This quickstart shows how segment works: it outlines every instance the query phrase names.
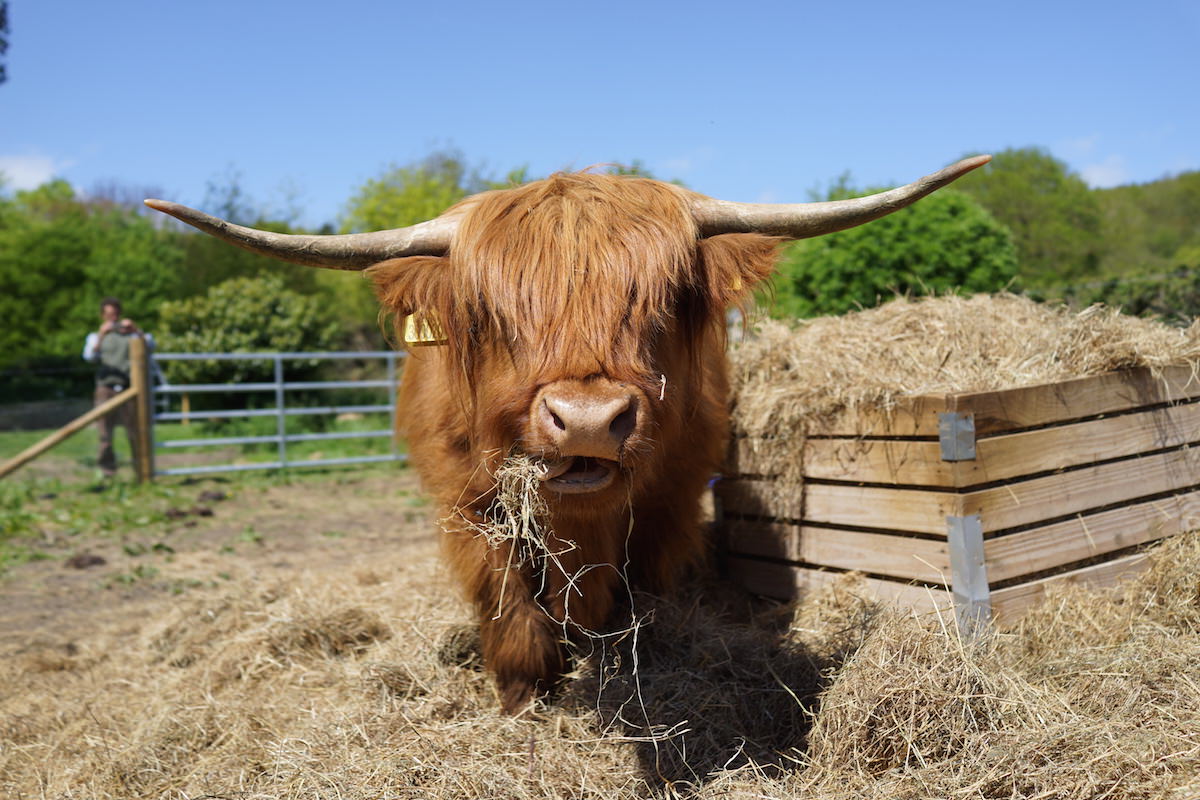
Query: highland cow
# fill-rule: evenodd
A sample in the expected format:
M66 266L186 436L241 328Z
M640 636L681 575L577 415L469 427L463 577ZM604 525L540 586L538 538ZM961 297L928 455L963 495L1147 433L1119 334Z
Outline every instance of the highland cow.
M560 174L516 188L488 192L465 199L436 219L405 229L338 236L294 236L245 229L172 203L148 199L147 204L246 249L297 263L343 269L367 269L382 305L433 346L410 349L396 410L416 469L440 508L448 564L478 612L485 663L495 676L503 710L515 714L557 681L567 668L566 640L581 632L602 630L625 583L663 592L707 549L699 518L701 494L722 460L728 434L725 314L772 274L780 242L849 228L898 210L988 161L984 156L967 159L905 187L855 200L788 205L721 202L658 180L590 173ZM540 464L541 495L548 503L551 559L517 561L512 551L478 534L475 524L493 512L496 466L517 452Z

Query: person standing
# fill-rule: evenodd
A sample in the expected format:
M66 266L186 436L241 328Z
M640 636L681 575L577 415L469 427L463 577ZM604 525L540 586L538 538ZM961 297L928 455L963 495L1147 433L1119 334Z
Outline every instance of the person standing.
M121 318L121 303L115 297L106 297L100 305L101 323L98 330L88 334L83 351L83 358L97 365L93 405L98 406L130 387L130 339L137 337L144 338L148 349L153 349L153 337L145 333L129 318ZM138 435L135 420L135 409L132 402L128 402L96 420L99 436L98 466L106 478L113 478L118 467L112 441L114 428L117 424L124 426L132 452L136 452Z

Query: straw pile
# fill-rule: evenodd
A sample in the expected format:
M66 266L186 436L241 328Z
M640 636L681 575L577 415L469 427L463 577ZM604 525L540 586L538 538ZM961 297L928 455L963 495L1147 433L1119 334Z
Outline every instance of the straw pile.
M796 502L796 487L803 483L802 447L806 436L835 430L855 430L863 410L891 412L903 398L928 394L993 391L1055 382L1136 367L1155 369L1177 365L1200 365L1200 322L1184 330L1097 305L1078 312L1065 306L1040 304L1017 294L900 298L877 308L838 317L824 317L787 324L768 320L732 350L733 431L759 471L781 476L759 490L770 507L785 509Z
M825 423L867 408L890 409L903 397L939 393L992 391L1054 382L1133 367L1155 368L1200 362L1200 322L1182 330L1097 305L1079 312L1064 306L1041 304L1020 296L1001 294L898 299L877 308L838 317L823 317L788 325L773 321L764 322L758 332L732 350L735 430L754 437L792 430L815 432Z

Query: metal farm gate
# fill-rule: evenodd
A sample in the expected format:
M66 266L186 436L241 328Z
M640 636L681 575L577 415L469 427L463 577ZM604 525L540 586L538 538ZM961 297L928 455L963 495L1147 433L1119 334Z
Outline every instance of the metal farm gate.
M394 439L396 406L397 362L405 354L391 351L360 352L192 353L161 353L152 355L152 374L163 375L159 365L169 361L208 360L222 361L245 360L267 361L273 363L273 381L265 382L199 384L170 384L163 380L152 388L149 406L152 411L151 452L246 444L276 444L276 458L271 461L233 464L178 466L154 471L153 475L176 475L397 461L406 460L406 454L399 452ZM192 438L155 442L152 423L210 419L244 419L254 417L275 417L275 433L266 435ZM286 381L285 361L344 360L383 360L387 375L380 379L344 381ZM286 429L287 418L297 416L382 413L388 413L389 427L379 430L289 434ZM388 452L372 455L297 460L288 458L288 445L297 442L365 438L388 438ZM192 394L272 393L274 401L267 407L192 411L185 407L173 411L172 397L179 397L182 406ZM288 405L288 392L333 389L368 389L381 391L387 401L373 404Z

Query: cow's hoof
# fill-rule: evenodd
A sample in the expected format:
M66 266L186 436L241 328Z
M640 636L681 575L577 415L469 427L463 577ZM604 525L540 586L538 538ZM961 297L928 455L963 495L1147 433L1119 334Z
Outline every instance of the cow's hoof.
M498 679L497 684L502 712L507 715L517 717L532 716L535 706L534 702L538 695L537 682L533 681L517 679L503 680Z

